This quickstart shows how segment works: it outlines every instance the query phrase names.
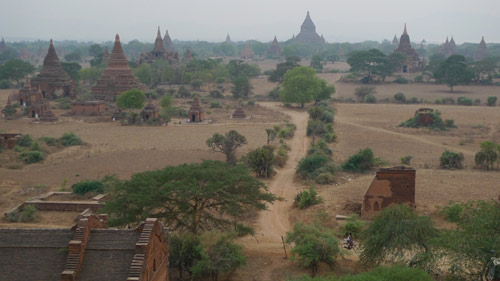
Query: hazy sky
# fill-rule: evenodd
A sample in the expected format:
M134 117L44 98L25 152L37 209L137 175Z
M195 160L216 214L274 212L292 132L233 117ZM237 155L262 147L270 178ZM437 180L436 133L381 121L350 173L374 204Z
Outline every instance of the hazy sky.
M254 39L267 42L276 35L279 41L287 40L300 31L300 27L308 9L319 33L323 35L328 42L357 42L365 40L375 40L392 39L395 33L400 37L405 21L412 41L418 42L424 39L430 42L443 42L447 36L454 36L457 43L470 42L478 43L483 35L487 42L500 42L500 0L341 0L251 0L247 1L233 0L181 0L177 1L165 0L23 0L1 0L0 35L11 41L23 39L30 40L43 39L93 41L113 41L115 33L119 33L122 40L127 42L133 39L152 42L156 36L156 27L160 26L163 35L166 28L173 39L190 40L223 41L228 32L234 41Z

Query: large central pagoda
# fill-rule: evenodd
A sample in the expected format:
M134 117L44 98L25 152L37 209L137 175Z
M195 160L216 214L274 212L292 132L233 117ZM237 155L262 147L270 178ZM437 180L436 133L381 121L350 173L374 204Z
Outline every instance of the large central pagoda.
M101 77L97 82L97 83L92 89L92 93L97 99L114 101L118 95L128 90L140 87L139 81L134 76L130 68L121 45L118 33L115 38L114 46L108 64Z
M325 41L323 37L319 35L316 31L316 28L310 16L309 11L308 11L305 19L302 25L301 26L301 30L299 34L293 39L293 42L305 44L325 44Z

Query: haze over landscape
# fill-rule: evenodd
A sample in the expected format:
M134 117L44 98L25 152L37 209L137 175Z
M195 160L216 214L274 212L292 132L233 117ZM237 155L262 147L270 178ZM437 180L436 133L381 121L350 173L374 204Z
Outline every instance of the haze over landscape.
M403 23L407 22L413 41L418 42L424 39L428 42L443 42L446 36L454 36L456 43L471 42L479 42L482 35L489 42L500 42L500 33L496 30L500 23L500 19L497 14L500 9L500 1L485 0L469 1L442 0L400 1L393 0L373 1L322 1L318 0L306 1L271 1L257 0L250 2L228 0L206 1L202 0L184 1L120 1L116 0L102 1L92 0L71 2L60 0L39 1L33 0L22 1L8 0L2 2L3 15L0 19L0 36L4 36L7 41L32 40L47 40L51 38L56 40L101 41L110 41L116 33L120 34L124 42L136 39L149 42L153 40L152 31L158 24L163 30L168 29L173 39L185 41L200 40L215 42L223 41L228 32L234 41L256 40L268 42L276 35L279 41L286 41L299 32L301 23L308 10L319 32L329 42L357 42L367 40L379 41L392 38L396 34L401 35Z

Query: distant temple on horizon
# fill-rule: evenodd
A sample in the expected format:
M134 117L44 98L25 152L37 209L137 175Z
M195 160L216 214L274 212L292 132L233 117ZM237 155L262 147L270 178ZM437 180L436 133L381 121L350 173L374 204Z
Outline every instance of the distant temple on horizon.
M478 47L477 47L475 55L475 59L479 61L480 60L482 60L488 56L489 56L489 53L486 42L485 43L484 36L483 36Z
M282 51L279 43L277 40L276 36L274 36L274 39L271 44L266 53L266 56L270 58L279 58L281 55L281 51Z
M423 62L420 58L418 53L411 45L410 38L407 31L406 24L405 24L403 33L400 38L398 48L393 52L406 56L406 60L400 66L399 70L404 73L413 73L421 71L423 68Z
M158 27L157 35L154 46L153 50L149 52L142 53L139 59L139 64L146 63L152 63L157 60L163 59L168 61L175 60L175 55L174 51L168 51L165 47L165 42L161 36L160 27ZM173 44L170 39L167 31L164 37L171 41L167 44L172 50Z
M456 45L456 44L452 35L451 40L448 40L448 36L446 39L445 43L441 45L441 46L438 52L439 54L443 54L446 57L450 56L454 54L457 54Z
M316 28L310 16L309 11L308 11L305 19L302 25L301 26L301 32L292 38L293 42L311 45L322 45L326 43L325 39L316 32Z

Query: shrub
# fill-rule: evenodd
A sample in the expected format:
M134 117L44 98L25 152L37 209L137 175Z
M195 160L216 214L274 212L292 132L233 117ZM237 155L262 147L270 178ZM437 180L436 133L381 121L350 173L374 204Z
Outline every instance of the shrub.
M341 167L346 171L359 172L361 173L373 169L376 165L376 161L373 152L370 148L366 148L361 150L357 153L349 157L349 158Z
M363 86L355 89L355 95L358 99L360 101L364 101L366 96L373 94L373 96L376 92L376 91L375 87L369 86Z
M442 104L455 104L455 102L454 98L450 97L447 97L442 99Z
M311 155L318 153L319 153L323 154L327 156L331 156L332 155L332 151L328 146L328 145L325 140L320 139L317 143L311 146L311 147L306 154Z
M354 215L350 215L346 220L346 222L342 228L342 232L345 233L351 233L353 237L359 237L362 230L364 226L364 222L359 220L359 215L355 214Z
M330 111L327 111L325 110L320 117L320 119L319 120L325 123L333 123L334 121L334 113Z
M20 137L17 142L17 145L24 147L29 147L31 146L33 141L32 137L28 134L25 134Z
M442 99L438 98L435 99L435 104L443 104L443 103Z
M222 107L220 103L218 102L211 102L210 107L211 108L220 108Z
M393 81L394 83L403 84L408 84L409 82L409 80L403 77L399 77L397 78Z
M456 128L457 126L455 124L453 119L446 119L444 122L444 126L448 128Z
M294 129L291 127L285 127L280 130L278 135L280 139L281 138L286 139L291 139L294 135Z
M475 160L476 166L480 169L484 169L489 170L493 169L494 165L494 163L498 163L500 160L500 145L498 145L491 141L486 141L481 143L480 148L481 146L481 151L477 152L475 156Z
M42 152L42 150L39 143L36 141L34 141L31 146L30 149L30 151L37 151Z
M465 97L458 97L457 99L457 103L458 105L471 106L473 103L472 99Z
M315 181L316 183L321 184L330 184L335 182L335 179L333 174L328 172L323 172L325 173L319 173L317 177L316 175Z
M10 81L7 79L3 79L1 80L0 81L0 89L9 89L11 86Z
M411 97L408 101L408 103L413 104L418 104L423 102L416 97Z
M477 99L474 99L474 104L476 105L480 105L481 101L479 98L475 98Z
M73 193L81 195L84 195L90 192L99 193L105 192L104 191L104 185L102 182L98 181L82 181L72 185L71 189L72 189Z
M59 140L55 138L51 137L42 137L39 139L47 144L47 145L52 146L57 146L59 144Z
M222 93L220 91L216 90L211 90L209 94L211 98L222 98L224 97Z
M442 209L441 212L445 217L447 221L452 222L458 222L460 219L462 215L463 210L463 206L459 203L456 203L450 200L449 204Z
M404 156L400 158L401 164L410 165L410 163L413 158L413 156L411 155L407 155L405 156Z
M397 102L401 103L405 103L406 101L406 95L404 93L400 92L398 92L398 93L394 95L394 100Z
M496 96L491 96L487 98L487 105L490 106L496 106L497 98Z
M306 179L311 179L316 177L317 175L316 171L331 161L328 157L322 154L313 154L315 155L310 155L303 158L298 163L296 172L301 178Z
M440 167L444 169L460 169L464 168L462 163L464 159L464 157L462 153L460 153L452 152L447 150L446 151L442 153L440 160Z
M282 146L283 147L280 147L276 153L274 160L275 164L280 167L284 167L288 158L288 153L287 149Z
M43 161L44 157L43 153L39 151L30 151L28 152L22 152L20 155L20 159L24 161L27 164L37 163Z
M280 100L279 94L280 90L280 86L278 86L276 87L272 90L268 92L269 99L270 97L271 99L276 101Z
M337 135L333 133L328 133L324 135L323 138L327 143L331 143L336 141L337 137Z
M39 219L37 214L38 210L33 206L27 205L29 206L22 207L24 208L20 211L16 211L12 212L6 214L5 217L8 222L21 222L26 223L31 222L35 222Z
M368 103L375 103L377 102L377 98L372 94L370 94L365 97L365 101Z
M83 143L83 141L77 136L73 133L71 132L69 133L64 133L62 137L61 136L60 141L62 145L67 147L70 146L82 145Z
M300 208L300 209L304 209L310 207L310 206L319 204L322 202L322 198L318 195L314 187L309 187L309 189L300 192L295 196L294 205Z

